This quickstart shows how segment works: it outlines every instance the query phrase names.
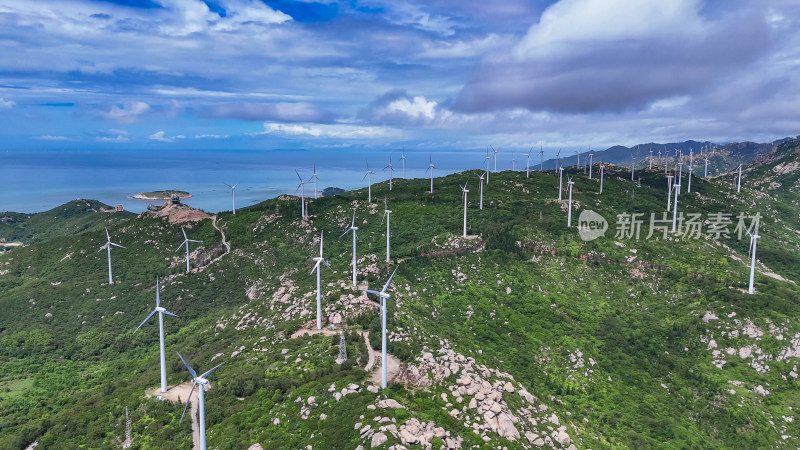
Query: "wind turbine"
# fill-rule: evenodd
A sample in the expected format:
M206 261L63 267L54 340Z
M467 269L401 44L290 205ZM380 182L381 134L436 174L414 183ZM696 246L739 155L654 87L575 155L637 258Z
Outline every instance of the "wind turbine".
M577 159L577 167L580 167L580 151L576 151Z
M484 174L481 174L479 178L480 182L480 198L479 209L482 210L483 208L483 186Z
M741 183L742 169L742 165L740 162L738 169L737 189L737 193L740 193Z
M238 184L230 185L226 183L225 184L231 189L232 199L232 212L235 216L236 211L235 206L235 189Z
M529 178L530 170L530 159L532 147L527 154L526 173L526 178Z
M631 181L634 181L635 162L635 161L634 157L633 159L632 157L631 174Z
M600 185L599 194L602 194L603 190L604 170L604 166L601 162L600 164Z
M591 151L589 155L590 156L589 169L589 179L592 179L592 175L593 159L593 154Z
M560 162L560 156L561 148L560 148L557 153L557 161L556 168L560 168L561 167Z
M678 198L681 186L680 183L677 183L672 186L675 190L675 195L673 209L672 230L671 228L672 233L676 232L677 215L678 203Z
M747 234L751 237L749 253L751 257L751 263L749 279L749 284L748 293L752 295L754 292L754 276L756 257L756 251L757 241L760 237L757 233L757 224L753 234L749 233Z
M387 321L386 317L387 313L387 307L386 302L391 296L385 292L391 282L394 275L398 267L396 267L381 291L369 290L370 289L362 290L367 293L371 293L378 296L380 300L381 323L382 327L382 347L381 360L382 364L381 373L381 387L386 389L387 385L387 338L386 329Z
M693 161L692 154L690 151L690 158L689 167L688 178L687 193L691 193L692 178L693 170Z
M340 238L347 234L348 232L353 231L353 243L352 272L352 276L353 286L357 288L357 256L356 249L357 233L358 227L355 226L355 209L353 215L351 226L340 236Z
M160 306L160 292L159 281L157 277L156 290L156 307L141 323L135 330L134 333L138 331L154 314L158 313L159 323L159 335L160 357L160 367L161 389L162 393L167 392L166 363L165 362L165 350L164 335L163 314L166 314L177 317L178 316L168 311L164 308Z
M567 227L571 227L571 218L572 214L571 212L572 196L573 186L574 182L572 181L572 177L569 177L568 180L569 199L568 204L568 220Z
M315 189L314 192L315 192L314 199L318 199L318 175L316 171L316 165L314 162L313 168L313 172L312 176L309 180L309 181L314 180Z
M426 172L430 171L430 192L432 195L433 191L433 174L435 166L433 162L432 161L432 156L433 155L429 154L429 166Z
M709 159L707 153L705 156L705 163L704 178L707 178L708 176L708 163Z
M199 404L199 422L200 444L200 450L207 450L206 441L205 418L204 392L205 386L209 383L206 377L207 377L225 363L224 362L218 365L204 373L198 376L194 369L188 364L179 352L178 355L185 366L193 378L193 384L179 423L181 423L189 404L189 402L196 386L200 384L200 389L198 390Z
M402 165L402 175L403 179L406 179L405 170L405 162L406 158L403 150L403 153L401 157Z
M388 210L388 205L386 197L385 200L385 204L384 217L386 221L386 263L388 264L390 261L390 214L393 212L390 210Z
M558 167L559 173L559 186L558 201L560 202L562 199L562 187L563 171L564 171L563 167Z
M186 249L186 273L190 273L190 267L189 252L190 254L189 243L191 242L198 243L202 243L202 241L188 239L188 238L183 227L181 229L185 239L179 246L176 250L176 252L185 245Z
M390 163L385 166L383 170L390 169L390 182L389 187L390 185L390 191L392 190L393 184L393 174L394 170L393 167L392 158L390 154Z
M540 140L540 171L543 171L543 144Z
M486 178L487 186L489 183L490 163L491 158L489 155L489 148L487 147L485 160L486 162Z
M304 219L306 218L305 200L304 193L304 186L306 183L302 178L297 170L295 170L295 171L300 182L297 189L301 190L301 218Z
M108 275L109 279L108 284L113 284L112 270L111 261L111 246L117 246L115 247L126 248L118 244L111 242L109 233L106 227L105 229L107 237L107 243L100 247L98 252L104 250L102 249L107 249L108 259Z
M367 166L367 171L366 171L364 176L362 179L362 181L368 177L369 177L368 184L368 203L371 203L371 177L374 172L369 169L368 160L366 164Z
M514 152L512 152L512 171L513 171L517 170L515 168L516 159L515 158Z
M497 158L498 150L494 149L494 147L492 147L492 148L494 155L494 172L497 173Z
M653 160L653 151L654 150L650 149L649 169L652 170Z
M323 232L320 233L320 252L319 257L312 258L315 264L311 271L312 274L316 270L317 274L316 275L317 288L316 293L316 301L317 313L316 317L317 325L317 330L321 329L321 316L322 312L321 307L321 264L325 264L331 271L332 269L323 256Z
M669 175L667 176L668 182L668 199L667 211L668 213L671 209L671 205L672 187L674 175Z
M463 197L464 210L463 217L463 237L467 238L467 198L469 190L466 189L467 183L466 181L465 185L461 186Z

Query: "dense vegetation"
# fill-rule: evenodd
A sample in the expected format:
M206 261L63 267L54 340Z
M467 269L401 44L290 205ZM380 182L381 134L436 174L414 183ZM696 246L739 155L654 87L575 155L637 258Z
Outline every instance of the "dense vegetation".
M637 183L631 182L629 169L607 165L601 195L596 170L591 180L574 166L564 172L574 179L574 224L583 210L594 210L610 222L605 236L586 243L566 223L566 205L557 202L557 172L494 172L484 190L484 210L478 210L478 170L438 178L432 195L425 179L373 184L373 198L387 197L391 215L391 263L386 265L383 205L366 203L366 188L309 201L310 218L301 222L299 198L284 196L216 217L233 250L187 275L182 257L180 225L146 215L108 226L114 240L127 248L112 250L116 284L107 286L103 225L54 236L0 256L0 448L23 448L36 440L41 448L118 448L124 438L126 405L131 413L133 448L191 448L189 421L178 423L182 406L142 395L158 383L157 325L131 332L153 308L155 276L162 277L162 305L179 316L165 318L169 384L188 380L177 350L199 371L226 362L212 377L206 399L209 446L243 449L258 441L264 448L352 448L370 445L356 426L380 416L399 427L410 420L431 421L462 438L462 447L515 448L533 445L524 437L514 441L488 432L489 443L453 415L442 396L459 376L453 374L429 385L405 381L377 394L365 388L337 399L333 395L351 384L366 386L368 349L359 331L368 331L371 346L380 348L378 312L350 284L351 237L339 238L356 211L360 282L379 289L397 264L389 305L390 352L408 366L420 366L420 355L450 346L452 351L510 375L560 418L578 448L750 448L799 445L797 367L800 342L800 270L795 263L800 248L797 180L800 175L797 141L788 141L747 167L741 194L731 174L708 180L693 178L692 193L681 192L678 212L701 214L703 236L649 233L651 212L660 220L667 204L663 167L638 171ZM326 256L335 272L322 271L324 316L343 315L348 361L337 365L339 334L291 336L313 320L315 279L309 272L323 232ZM747 295L749 237L736 234L737 214L761 215L755 295ZM182 226L204 245L192 253L193 267L222 242L210 219ZM731 213L729 235L716 240L707 235L714 213ZM642 213L640 236L619 234L619 220ZM469 185L468 238L462 238L462 183ZM376 399L394 399L406 408L375 410ZM508 407L519 412L522 406L509 396ZM384 447L400 442L390 435Z

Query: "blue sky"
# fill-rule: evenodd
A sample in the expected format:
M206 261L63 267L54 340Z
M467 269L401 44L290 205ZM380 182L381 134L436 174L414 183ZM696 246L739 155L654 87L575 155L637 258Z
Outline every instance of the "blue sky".
M389 1L137 0L0 0L0 149L121 148L204 148L229 149L314 148L342 151L348 148L479 149L489 146L525 150L543 140L545 148L580 148L692 139L722 142L745 140L765 141L800 134L800 5L794 0L665 1L639 0L482 1L468 0Z

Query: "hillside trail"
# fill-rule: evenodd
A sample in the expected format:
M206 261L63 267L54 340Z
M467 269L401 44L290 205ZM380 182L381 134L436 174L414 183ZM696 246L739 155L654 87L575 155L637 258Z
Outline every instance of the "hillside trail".
M368 354L368 360L363 369L367 372L372 372L370 375L370 381L376 385L380 385L381 378L380 367L376 367L377 362L380 358L379 352L371 347L369 340L369 331L361 330L355 330L364 339ZM401 372L401 365L400 360L391 354L387 354L387 379L390 381L394 380ZM330 336L339 334L340 330L333 330L325 328L319 330L313 329L301 328L293 333L290 337L294 339L300 336L305 335L324 334L322 335Z
M169 387L166 393L160 392L159 388L154 388L145 392L147 397L160 396L169 401L181 404L185 404L192 390L192 383L189 381ZM198 418L198 414L199 408L197 400L197 395L192 395L193 400L187 413L190 417L191 421L193 444L193 449L199 449L200 433ZM207 392L210 388L210 383L205 385L205 389Z
M230 253L231 249L230 243L227 241L226 236L224 232L221 227L218 226L217 221L217 215L213 215L215 216L212 216L212 224L215 229L221 234L222 240L223 245L226 247L226 252L218 258L216 259L218 259L227 254Z

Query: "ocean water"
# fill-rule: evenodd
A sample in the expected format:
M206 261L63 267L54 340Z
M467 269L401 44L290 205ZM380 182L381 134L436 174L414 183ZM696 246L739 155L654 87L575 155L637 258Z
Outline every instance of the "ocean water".
M390 170L383 170L392 155L396 177L401 177L401 151L354 150L171 150L8 150L0 152L0 210L30 213L44 211L77 198L92 198L111 205L123 205L127 211L143 212L149 203L161 203L130 198L140 192L171 189L187 191L193 196L184 202L209 212L229 211L231 207L230 189L225 184L236 184L236 206L242 207L287 193L299 195L297 169L305 181L311 177L315 162L319 179L319 190L332 186L348 190L366 187L367 181L363 179L368 164L374 172L373 182L386 181ZM431 152L437 176L484 167L485 150ZM430 152L406 151L406 178L426 178ZM511 169L511 155L498 156L498 170ZM306 196L313 196L313 184L306 184ZM518 155L517 168L523 166Z

